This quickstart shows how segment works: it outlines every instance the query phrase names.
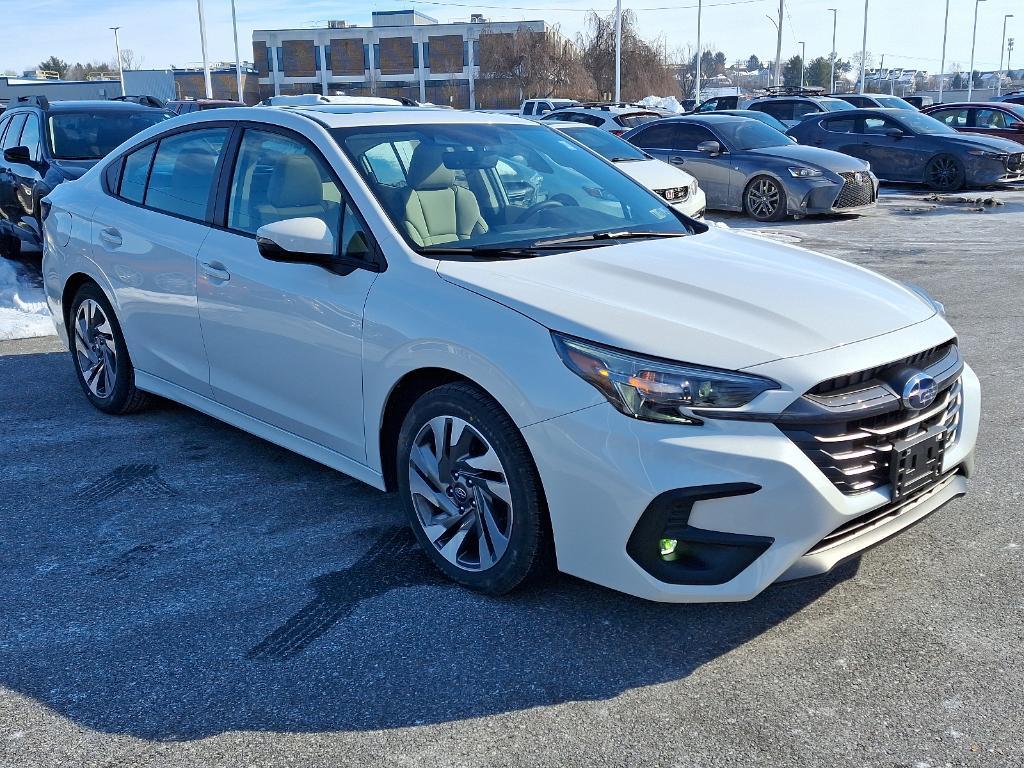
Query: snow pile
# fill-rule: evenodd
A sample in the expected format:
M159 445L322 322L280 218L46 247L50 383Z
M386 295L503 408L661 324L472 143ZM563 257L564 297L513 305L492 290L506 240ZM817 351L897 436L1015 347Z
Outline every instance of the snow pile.
M686 111L680 102L674 96L664 97L659 97L651 95L640 100L639 104L647 108L662 109L676 113L682 113Z
M42 288L34 284L16 263L0 258L0 340L5 340L54 335L55 331Z

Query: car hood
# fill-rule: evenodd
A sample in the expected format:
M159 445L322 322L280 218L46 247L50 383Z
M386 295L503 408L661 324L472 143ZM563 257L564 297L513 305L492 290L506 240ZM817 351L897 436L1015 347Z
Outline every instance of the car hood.
M1017 153L1024 152L1024 147L1019 143L1009 139L970 133L960 133L953 135L941 135L942 138L955 141L960 146L972 145L978 148L1005 153Z
M785 159L807 164L812 164L834 172L863 171L868 169L867 162L838 152L822 148L796 144L789 144L760 149L748 150L747 153L757 156L764 156Z
M694 181L694 177L686 172L660 160L652 159L648 160L625 161L615 163L616 167L628 175L640 184L649 189L664 189L687 186Z
M97 164L99 159L94 160L53 160L52 163L68 180L76 180Z
M931 318L936 311L919 296L895 281L851 264L807 250L713 227L708 232L690 237L647 240L510 261L439 261L438 273L447 280L507 306L552 329L629 350L674 360L735 369L828 349L895 331Z

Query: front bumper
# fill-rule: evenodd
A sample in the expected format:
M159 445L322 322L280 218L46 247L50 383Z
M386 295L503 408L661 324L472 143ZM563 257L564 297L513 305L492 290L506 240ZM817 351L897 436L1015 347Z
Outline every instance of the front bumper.
M844 175L837 175L835 179L828 176L806 179L798 179L786 180L787 206L790 215L803 215L837 213L853 213L875 206L878 197L879 181L870 171L860 171L862 181L858 182L853 177L855 172L849 172Z
M840 492L791 440L772 423L708 419L703 426L672 426L628 419L606 403L527 427L523 432L538 464L548 501L560 570L642 598L670 602L737 601L751 599L773 582L824 573L842 561L912 525L965 490L964 476L971 471L980 415L980 386L976 375L966 366L961 377L964 399L959 436L943 457L943 478L922 498L914 497L901 509L891 509L887 487L851 496ZM630 540L650 505L666 493L698 489L684 519L676 522L716 546L737 544L756 548L736 573L720 583L674 583L664 573L656 577L630 554ZM853 533L837 535L827 547L822 540L844 530Z
M686 200L675 203L672 203L673 207L681 213L691 218L699 219L703 217L706 209L706 193L702 188L698 187L697 192L689 195Z

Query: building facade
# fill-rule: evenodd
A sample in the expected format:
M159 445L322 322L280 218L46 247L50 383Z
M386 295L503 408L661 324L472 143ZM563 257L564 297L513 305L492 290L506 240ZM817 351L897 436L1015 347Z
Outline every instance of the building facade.
M478 87L481 39L486 46L488 35L512 34L522 29L543 33L547 29L544 21L490 22L475 13L468 22L439 23L436 19L414 10L372 12L372 26L357 26L338 21L318 29L257 30L253 34L253 62L258 73L260 97L308 93L362 95L405 98L460 108L504 107L508 105L490 102Z

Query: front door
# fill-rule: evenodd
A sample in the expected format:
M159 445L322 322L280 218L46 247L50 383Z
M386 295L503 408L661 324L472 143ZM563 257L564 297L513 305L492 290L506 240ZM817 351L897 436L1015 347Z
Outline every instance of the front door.
M362 402L362 309L377 272L366 269L330 270L322 266L271 261L260 255L255 235L260 226L287 219L313 217L323 220L334 236L341 256L372 261L374 245L356 210L347 202L337 179L318 150L291 132L250 128L242 136L229 189L225 228L212 229L199 254L199 309L210 366L210 380L216 399L229 407L359 461L365 460Z
M918 137L906 131L903 126L887 117L867 117L857 119L858 134L855 138L853 154L871 163L872 169L879 178L896 181L921 181L923 167L927 154ZM893 130L903 131L903 135L888 135Z
M730 156L719 138L704 126L682 122L672 123L675 150L669 154L668 163L689 173L698 179L700 186L706 193L708 206L714 208L728 208L730 204ZM706 152L702 152L697 149L700 144L711 141L719 142L722 152L714 156Z

